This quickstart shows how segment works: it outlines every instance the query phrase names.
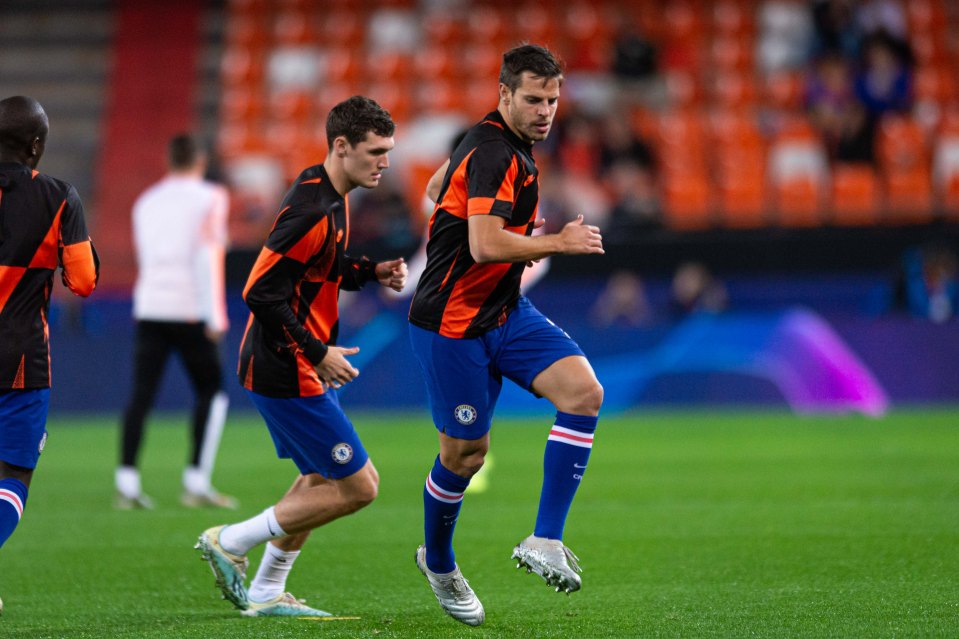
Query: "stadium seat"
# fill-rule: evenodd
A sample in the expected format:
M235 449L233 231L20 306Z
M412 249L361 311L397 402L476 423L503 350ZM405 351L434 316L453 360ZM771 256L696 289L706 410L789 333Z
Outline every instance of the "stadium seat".
M930 155L925 133L920 124L909 116L887 116L881 121L878 132L876 147L885 190L886 220L892 223L918 223L931 220L932 208L932 186L929 162Z
M666 220L669 227L678 230L697 230L709 228L712 224L711 204L712 200L708 181L705 175L693 172L683 173L679 172L674 174L665 174L663 181L663 206Z
M838 164L832 170L832 193L831 204L832 222L839 226L852 226L873 225L879 220L880 200L879 184L875 171L871 166L862 164Z
M779 223L784 226L816 226L821 224L823 198L827 184L829 170L827 157L821 141L808 124L798 120L789 123L771 144L768 156L768 172L774 205L779 214Z

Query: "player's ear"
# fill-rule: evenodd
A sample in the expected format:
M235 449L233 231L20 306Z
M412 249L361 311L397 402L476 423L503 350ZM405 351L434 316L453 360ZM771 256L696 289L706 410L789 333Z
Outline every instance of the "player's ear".
M504 104L508 106L510 102L511 96L511 92L509 88L506 84L500 83L499 86L499 91L500 99Z
M337 136L334 140L334 151L338 157L342 158L346 156L349 144L344 136Z

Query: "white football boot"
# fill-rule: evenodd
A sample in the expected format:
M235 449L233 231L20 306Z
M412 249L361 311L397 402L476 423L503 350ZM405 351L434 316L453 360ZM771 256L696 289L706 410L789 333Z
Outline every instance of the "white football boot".
M527 567L527 573L534 572L544 578L547 584L555 587L557 592L564 591L568 594L581 588L581 578L577 573L583 572L578 564L578 557L559 540L543 538L530 535L515 547L512 554L512 558L518 560L516 568Z
M420 545L417 549L415 556L416 565L426 577L442 609L455 619L467 625L476 626L482 624L485 618L485 613L482 605L457 566L452 572L444 574L438 574L429 570L426 564L426 545Z

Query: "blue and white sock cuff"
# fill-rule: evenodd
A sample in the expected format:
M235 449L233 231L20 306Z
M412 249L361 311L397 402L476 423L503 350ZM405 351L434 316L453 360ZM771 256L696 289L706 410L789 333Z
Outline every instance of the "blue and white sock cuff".
M433 480L431 475L428 475L426 481L426 490L433 498L445 503L452 504L458 503L462 501L464 494L463 492L457 493L451 492L439 487Z
M590 432L585 432L557 425L553 425L548 437L548 441L554 441L579 447L587 448L591 449L593 442L594 434Z
M17 513L18 521L22 516L24 506L20 496L14 492L7 489L0 488L0 501L4 501L10 503Z

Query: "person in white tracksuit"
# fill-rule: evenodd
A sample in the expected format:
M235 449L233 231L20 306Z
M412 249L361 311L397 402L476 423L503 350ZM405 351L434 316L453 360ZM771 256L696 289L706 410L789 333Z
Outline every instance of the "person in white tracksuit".
M143 492L137 464L146 420L171 353L179 355L195 392L190 458L183 474L183 506L236 508L236 499L216 492L211 483L212 471L227 412L228 400L223 388L219 343L228 328L225 298L224 259L229 198L225 188L203 179L207 158L192 136L184 134L172 138L168 147L168 174L143 192L133 206L133 232L139 272L133 294L133 315L136 321L133 391L122 418L120 462L115 475L117 493L115 505L120 509L153 508L153 500Z

